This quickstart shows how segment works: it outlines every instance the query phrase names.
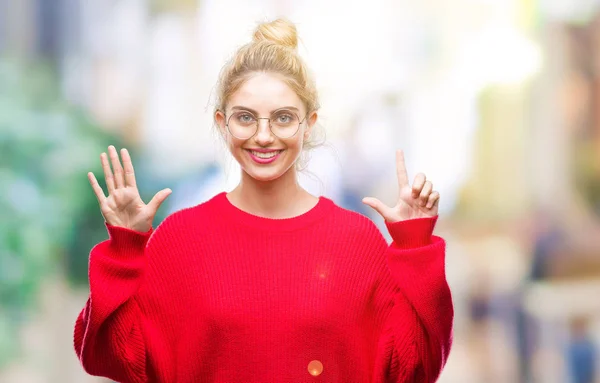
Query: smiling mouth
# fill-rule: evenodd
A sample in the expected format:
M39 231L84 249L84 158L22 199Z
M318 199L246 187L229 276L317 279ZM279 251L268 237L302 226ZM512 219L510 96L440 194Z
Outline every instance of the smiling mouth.
M263 159L269 159L274 157L281 153L284 150L278 150L265 152L261 152L253 150L248 150L250 153L256 157Z

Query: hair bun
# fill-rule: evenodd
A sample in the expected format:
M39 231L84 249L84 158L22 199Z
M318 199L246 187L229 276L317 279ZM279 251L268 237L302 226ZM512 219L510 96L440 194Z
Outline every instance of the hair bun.
M260 24L255 30L253 38L255 42L264 41L270 41L279 45L285 46L293 49L297 49L298 43L298 39L296 26L291 22L285 19L280 18L270 22Z

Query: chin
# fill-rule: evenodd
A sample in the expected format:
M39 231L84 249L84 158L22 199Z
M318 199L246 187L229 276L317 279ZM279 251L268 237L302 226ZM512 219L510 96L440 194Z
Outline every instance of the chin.
M279 178L286 173L285 169L279 167L275 167L271 169L263 168L265 169L257 169L256 166L251 165L243 169L249 176L258 181L263 182L267 182L275 180Z

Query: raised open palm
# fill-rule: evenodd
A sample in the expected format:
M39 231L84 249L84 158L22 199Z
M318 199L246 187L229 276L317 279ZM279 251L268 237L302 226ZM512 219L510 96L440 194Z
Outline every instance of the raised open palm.
M112 170L106 153L102 153L100 157L108 191L108 198L104 193L93 173L88 172L88 178L100 205L101 212L106 222L111 225L122 227L141 232L147 232L152 226L153 220L159 207L170 194L171 190L167 188L158 192L148 204L144 203L140 196L136 183L133 165L127 149L121 149L122 165L115 147L111 145L108 149Z
M412 187L409 183L403 151L399 149L396 153L396 159L399 194L396 206L390 207L375 198L365 197L362 202L373 208L388 222L395 222L418 218L423 218L432 217L437 215L440 195L438 191L433 191L433 184L426 177L423 173L416 174Z

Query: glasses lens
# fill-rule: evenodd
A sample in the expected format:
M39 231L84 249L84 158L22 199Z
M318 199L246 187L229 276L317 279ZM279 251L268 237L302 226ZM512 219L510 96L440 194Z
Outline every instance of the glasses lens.
M228 128L231 134L235 137L241 139L247 139L251 137L256 133L257 127L257 119L251 113L244 111L237 111L232 114L229 118L228 123Z
M280 138L287 138L291 137L296 134L299 128L300 122L299 117L293 112L286 110L281 110L274 113L271 117L271 127L273 134Z
M248 139L252 137L256 134L258 127L258 119L251 113L247 111L235 111L229 118L227 124L230 134L239 139ZM270 118L270 125L272 133L279 138L285 139L294 136L299 129L300 123L298 115L291 111L287 110L281 110L272 114Z

